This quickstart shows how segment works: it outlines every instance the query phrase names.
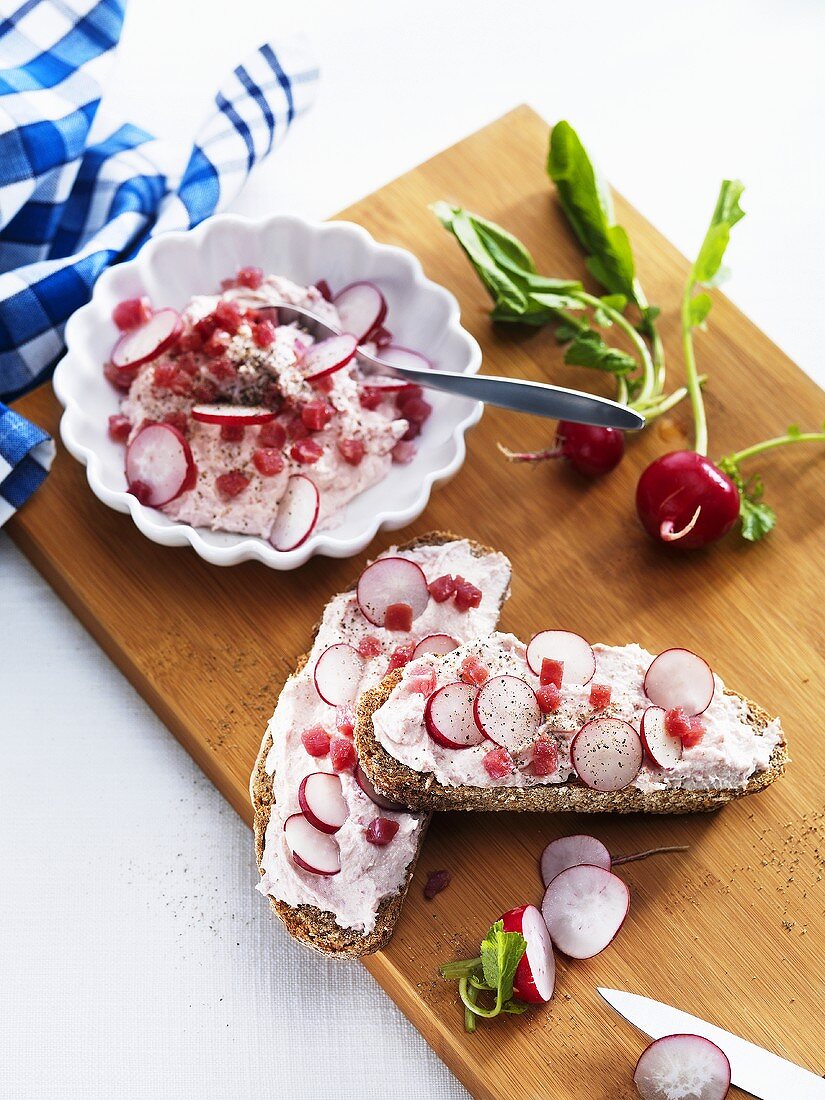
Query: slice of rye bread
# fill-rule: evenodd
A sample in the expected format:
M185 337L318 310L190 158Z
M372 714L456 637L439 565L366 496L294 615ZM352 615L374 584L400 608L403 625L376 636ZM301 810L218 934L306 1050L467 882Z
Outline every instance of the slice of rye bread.
M732 800L761 791L781 776L789 759L784 739L778 743L765 770L755 773L744 786L734 788L688 790L675 788L645 792L632 787L615 792L598 792L575 780L562 784L547 784L518 788L508 787L450 786L439 783L432 772L418 772L401 763L386 750L376 737L372 717L401 680L402 670L398 669L389 674L375 688L365 691L358 700L355 739L362 766L379 792L416 810L529 811L597 813L601 812L671 814L714 811ZM726 689L726 694L743 698L747 708L747 719L756 734L760 734L771 720L770 715L755 703Z
M369 933L362 933L354 929L341 927L331 912L306 904L294 906L270 896L268 900L292 937L326 956L342 958L358 958L381 950L390 939L402 907L429 822L428 813L420 831L417 851L407 868L404 879L395 893L382 900L379 906L375 928ZM265 764L273 741L267 728L250 778L250 794L254 810L254 834L256 857L260 874L263 875L262 862L266 831L275 797L273 777L267 774ZM430 532L397 547L401 551L410 551L420 547L442 545L456 541L467 541L477 557L499 552L449 532ZM309 658L308 652L299 658L290 679L304 668ZM354 591L354 582L346 591Z

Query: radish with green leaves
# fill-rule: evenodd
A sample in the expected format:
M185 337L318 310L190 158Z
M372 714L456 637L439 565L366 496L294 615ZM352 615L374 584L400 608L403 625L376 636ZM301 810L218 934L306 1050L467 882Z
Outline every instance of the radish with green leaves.
M726 535L740 519L742 536L751 542L760 539L774 527L776 517L772 509L761 501L762 483L754 477L746 481L740 470L741 463L757 454L793 442L825 442L825 432L803 433L793 426L787 434L733 453L714 463L707 457L708 443L707 420L696 363L693 339L694 328L703 328L713 303L705 288L718 283L732 227L745 215L738 203L744 188L740 181L723 181L711 222L689 276L683 296L681 314L683 345L688 389L694 420L694 450L673 451L653 461L642 474L637 485L636 506L641 523L652 537L666 545L692 550L712 544Z

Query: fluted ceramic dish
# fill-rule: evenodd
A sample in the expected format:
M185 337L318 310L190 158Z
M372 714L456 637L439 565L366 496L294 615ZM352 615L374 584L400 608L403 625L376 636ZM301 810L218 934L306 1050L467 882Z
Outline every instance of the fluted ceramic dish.
M187 233L169 233L149 243L134 260L112 267L97 281L91 301L72 316L66 328L67 353L54 374L54 388L64 408L60 434L69 452L86 467L88 483L97 497L115 510L129 513L140 532L155 542L169 546L191 546L202 558L216 565L232 565L252 558L278 570L295 569L316 553L338 558L355 555L366 547L380 529L399 529L417 518L427 505L432 488L454 476L465 458L464 432L479 420L483 408L476 402L429 392L427 397L435 409L418 440L418 452L409 466L394 465L385 479L350 501L335 527L313 533L299 548L281 553L260 537L192 527L142 504L126 490L123 447L107 438L107 416L118 411L119 395L103 376L103 367L118 335L110 316L117 301L144 294L157 306L184 307L193 294L214 292L240 266L255 265L305 286L323 278L336 290L360 278L377 283L388 301L388 322L396 343L419 350L441 369L476 374L481 364L480 346L460 325L458 303L450 293L425 277L417 258L403 249L377 243L362 227L346 222L313 223L290 215L251 220L233 215L217 215Z

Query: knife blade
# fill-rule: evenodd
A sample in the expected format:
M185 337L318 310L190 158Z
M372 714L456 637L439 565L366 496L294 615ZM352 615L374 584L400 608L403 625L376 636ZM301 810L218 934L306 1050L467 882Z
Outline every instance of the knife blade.
M598 993L616 1012L653 1039L672 1034L695 1034L710 1040L722 1049L730 1061L732 1083L762 1100L825 1100L825 1080L800 1066L699 1018L665 1004L637 994L605 988L597 988Z

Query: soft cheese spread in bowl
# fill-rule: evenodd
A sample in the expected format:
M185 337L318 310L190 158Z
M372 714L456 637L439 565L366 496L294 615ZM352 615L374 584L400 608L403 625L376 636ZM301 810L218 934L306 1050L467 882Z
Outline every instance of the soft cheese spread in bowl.
M378 341L390 358L389 333L382 320L370 331L336 339L351 340L350 354L314 370L307 366L321 345L299 323L280 323L278 304L303 307L338 330L349 319L329 297L325 286L300 286L280 275L265 275L257 269L243 269L217 294L194 296L179 315L172 309L153 310L145 298L120 303L113 315L123 332L103 373L124 394L119 415L109 418L110 436L126 445L126 473L130 491L142 502L192 526L271 538L276 550L292 549L315 531L335 526L348 502L386 477L394 463L407 464L415 454L416 438L431 410L419 386L362 377L354 351L357 342L374 353ZM280 508L302 509L306 519L292 517L293 542L280 545L273 532ZM300 475L305 495L296 506L290 494L291 480ZM159 425L167 430L146 435L144 429ZM407 349L393 350L422 359Z
M307 662L284 686L268 728L273 742L266 759L266 771L273 779L274 796L261 865L263 873L257 889L293 906L307 904L332 913L339 926L369 933L374 929L380 903L403 887L409 866L415 857L425 819L421 815L386 808L385 799L376 804L357 779L357 768L350 766L338 772L347 818L332 836L339 849L340 871L330 875L315 874L296 861L284 824L301 811L298 792L306 775L335 771L330 753L309 754L305 732L323 730L332 738L352 739L353 711L326 703L315 684L318 659L332 647L343 644L358 649L353 694L377 685L390 666L399 667L409 659L414 645L433 635L448 635L459 643L488 635L498 620L500 605L509 593L510 565L504 554L477 552L469 542L461 540L400 551L390 550L378 560L402 558L418 564L428 582L458 576L478 590L478 605L464 607L454 598L444 598L438 587L407 630L390 629L367 620L354 590L337 596L327 605ZM399 825L389 842L380 846L368 840L368 830L377 817Z
M597 718L618 718L639 733L643 716L652 703L645 691L645 677L655 657L637 644L617 646L594 644L595 671L585 684L566 684L563 674L553 710L538 719L533 743L511 753L484 737L466 747L447 747L430 736L425 719L426 698L419 687L424 669L434 672L433 691L463 680L478 684L499 676L515 676L541 695L541 678L528 665L525 645L512 634L494 633L490 637L474 640L442 656L425 655L404 668L400 682L373 716L374 733L383 748L401 763L418 772L429 772L444 786L516 787L567 783L578 779L570 751L574 737L587 723ZM747 705L739 696L726 692L721 678L713 675L711 701L694 722L694 736L687 738L679 759L662 768L646 753L631 785L645 791L668 789L722 789L743 787L754 773L765 770L783 733L777 718L759 732L747 720ZM552 768L535 768L536 744L548 747Z

